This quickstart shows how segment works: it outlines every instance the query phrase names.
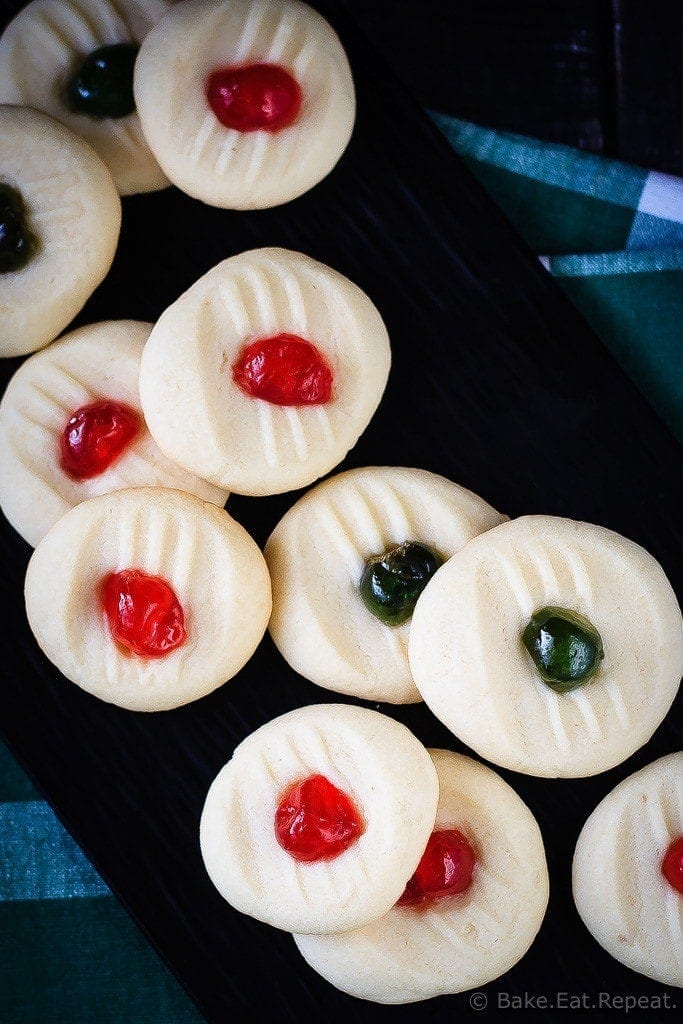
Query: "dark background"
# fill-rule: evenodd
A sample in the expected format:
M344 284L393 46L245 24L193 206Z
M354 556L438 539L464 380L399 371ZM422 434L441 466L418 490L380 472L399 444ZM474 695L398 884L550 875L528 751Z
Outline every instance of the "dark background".
M683 3L675 0L421 0L343 0L350 11L413 94L425 106L485 125L556 141L677 174L683 174Z
M343 467L370 464L418 465L458 480L512 516L536 511L570 516L606 525L644 544L662 562L680 596L683 591L681 449L535 258L522 244L423 113L332 0L316 4L337 27L349 52L358 90L358 119L351 146L331 176L305 196L281 208L245 214L211 209L173 190L125 200L121 244L112 271L78 319L78 323L110 317L152 319L217 260L254 245L281 244L304 251L346 273L370 294L387 321L395 357L387 391L377 414ZM11 747L105 878L212 1022L232 1020L341 1020L352 1022L477 1019L465 994L411 1007L388 1009L352 1000L327 985L305 966L287 935L233 912L214 891L203 869L197 841L198 818L209 783L239 741L265 721L298 705L339 699L307 683L288 668L267 639L237 679L199 702L172 712L144 716L105 705L66 682L42 656L28 631L21 594L28 549L3 520L0 524L5 657L0 662L0 727ZM545 838L551 878L551 903L541 933L525 959L487 989L493 1007L499 992L662 994L665 988L628 970L607 955L585 931L572 904L570 860L579 829L600 799L632 771L681 746L681 698L648 745L616 769L588 780L547 781L501 771L537 815ZM508 76L488 90L465 74L451 110L493 124L501 121L484 113L484 102L544 123L570 126L568 103L550 118L547 89L526 86L525 58L510 36L510 25L534 28L525 45L549 76L556 76L551 19L573 7L610 12L609 5L533 4L527 23L521 13L528 5L478 3L467 58L485 79L495 71L494 46L507 55ZM230 498L230 510L262 543L296 494L264 499ZM464 749L422 706L387 709L430 745ZM400 59L398 43L390 57L424 102L435 62ZM411 45L424 27L424 6L392 5ZM446 22L455 38L468 22L459 5L444 10L432 47L441 46ZM510 101L511 82L536 105ZM537 1011L534 1021L564 1019L561 1012ZM671 1014L646 1011L640 1020L672 1020ZM363 8L363 19L380 18L380 4ZM19 361L5 361L0 369L3 384ZM482 113L461 105L478 96ZM506 126L533 131L532 119ZM577 132L594 114L571 121ZM495 1016L519 1021L519 1010ZM388 36L369 26L384 47Z

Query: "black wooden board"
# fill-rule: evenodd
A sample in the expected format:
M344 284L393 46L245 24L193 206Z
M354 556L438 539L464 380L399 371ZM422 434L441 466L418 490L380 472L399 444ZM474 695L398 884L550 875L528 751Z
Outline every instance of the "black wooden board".
M319 8L335 23L349 52L358 90L358 119L351 146L332 175L304 197L282 208L246 214L212 210L174 190L125 200L122 239L114 268L77 322L110 317L153 319L202 273L225 256L266 243L300 249L349 275L370 294L386 318L395 355L388 388L375 419L343 465L392 464L426 467L468 486L511 515L539 512L571 516L609 526L644 544L663 564L680 596L683 582L681 449L608 353L347 17L326 0ZM352 1000L324 983L302 963L289 936L233 912L214 891L203 869L196 837L199 817L208 784L240 740L266 720L302 704L339 699L304 681L286 666L268 639L238 677L209 697L180 710L144 716L100 703L63 679L43 657L28 632L21 589L29 550L3 520L1 524L4 656L0 665L0 729L57 813L210 1020L434 1020L476 1017L465 994L414 1007L387 1009ZM551 876L551 903L542 931L528 955L509 974L486 988L494 1011L499 993L554 992L660 994L664 988L618 965L590 939L573 908L570 887L570 856L581 825L603 794L633 770L681 746L680 700L650 743L625 764L595 779L554 782L503 772L537 815L545 837ZM262 542L296 495L264 499L231 498L228 508ZM387 710L432 745L463 749L423 706ZM4 384L17 364L8 360L0 368ZM560 1015L545 1010L535 1019L550 1020Z
M683 5L675 0L516 0L479 0L475 3L429 0L345 0L354 15L422 105L488 126L567 144L676 174L683 174L683 65L679 57L683 43Z

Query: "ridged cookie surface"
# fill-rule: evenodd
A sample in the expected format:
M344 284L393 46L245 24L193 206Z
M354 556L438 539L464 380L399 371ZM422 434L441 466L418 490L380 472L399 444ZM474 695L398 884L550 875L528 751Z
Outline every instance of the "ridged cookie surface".
M495 764L534 775L577 777L600 773L626 759L648 740L669 710L678 689L683 669L683 627L677 599L659 563L639 545L607 529L570 520L532 515L508 522L474 539L437 572L419 599L413 617L409 642L410 665L416 684L430 708L458 738ZM550 605L583 615L601 635L605 656L593 678L570 692L558 693L543 681L521 637L533 614Z
M29 228L38 241L36 251L23 268L1 273L0 278L0 356L24 355L48 344L68 325L109 271L117 246L121 222L121 203L109 171L92 148L66 127L44 114L20 106L0 106L0 184L8 185L19 193L24 203Z
M541 926L548 900L548 876L542 838L534 817L522 800L494 771L468 758L446 750L431 750L431 755L438 773L440 794L435 829L457 829L469 839L477 855L471 886L461 894L443 897L423 906L394 906L384 917L360 929L333 935L294 935L298 947L309 965L335 986L356 997L383 1003L406 1003L480 987L509 970L527 951Z
M332 932L364 924L383 915L395 902L416 867L434 823L438 796L437 773L423 745L402 725L374 711L345 705L332 704L303 707L271 721L245 739L211 785L202 814L200 836L202 853L208 873L219 892L233 907L281 929L311 932ZM281 798L292 785L321 774L355 803L364 822L363 834L334 859L305 863L297 860L277 842L274 818Z
M19 12L0 37L0 102L26 105L51 115L88 141L108 167L121 194L153 191L168 186L168 181L149 149L136 112L120 118L96 118L71 110L66 99L67 83L85 57L102 47L122 43L140 43L152 27L173 5L166 0L34 0Z
M662 862L671 842L683 835L683 752L677 752L661 758L625 779L601 801L586 822L578 839L573 862L573 895L580 915L591 934L613 957L633 970L668 985L683 986L683 895L667 882L662 872Z
M215 206L242 209L268 207L287 202L311 188L334 167L349 141L355 117L355 96L350 68L341 43L329 24L314 9L296 0L187 0L173 9L145 40L135 68L135 97L143 126L153 152L170 179L185 192ZM207 100L207 79L216 70L272 64L292 75L302 91L302 106L294 122L278 131L243 131L221 124Z
M314 682L329 689L373 700L401 703L421 700L408 667L407 650L409 622L388 626L369 611L359 596L359 583L367 559L409 541L427 545L445 560L478 534L502 522L505 518L480 498L459 485L424 470L394 467L369 467L339 474L314 487L287 512L268 539L265 554L273 578L274 600L270 632L281 653L297 671Z
M185 490L222 507L228 494L170 461L159 449L146 428L140 407L138 385L140 356L153 325L136 321L105 321L75 330L24 362L12 378L0 403L0 507L13 526L34 547L61 516L84 499L128 487L156 485ZM139 416L139 430L119 457L101 473L85 479L76 479L61 466L60 439L73 412L104 400L123 403Z
M390 364L389 340L380 314L364 292L341 274L301 254L278 248L262 248L239 254L213 267L161 315L142 354L139 394L150 431L164 453L190 470L228 490L253 495L278 493L306 485L336 466L366 428L384 392ZM287 333L314 345L325 360L333 375L330 401L321 404L281 405L245 393L234 381L234 365L247 345Z
M35 549L28 566L25 589L28 620L40 648L66 677L101 699L133 710L152 711L170 709L204 696L233 676L251 656L263 635L271 609L270 582L266 564L254 540L224 510L180 490L141 487L91 498L72 509L56 523ZM137 569L170 585L183 611L187 635L184 643L160 657L147 657L132 653L115 640L103 611L102 590L109 575Z

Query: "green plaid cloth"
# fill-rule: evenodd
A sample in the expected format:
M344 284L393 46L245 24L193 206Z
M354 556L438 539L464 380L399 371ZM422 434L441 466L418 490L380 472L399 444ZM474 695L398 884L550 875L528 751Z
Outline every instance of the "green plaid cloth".
M554 145L486 129L434 113L433 118L482 183L673 430L683 439L683 181ZM198 1012L5 749L0 744L0 1020L5 1024L202 1024Z

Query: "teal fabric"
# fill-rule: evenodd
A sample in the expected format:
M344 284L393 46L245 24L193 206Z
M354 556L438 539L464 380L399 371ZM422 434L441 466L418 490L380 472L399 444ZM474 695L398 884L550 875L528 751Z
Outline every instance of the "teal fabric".
M556 279L679 440L683 438L683 180L572 149L482 127L433 112L435 123Z
M683 181L559 146L487 129L434 113L436 123L641 389L681 439L683 434ZM202 1024L198 1011L68 835L5 748L0 743L0 1021L7 1024Z

